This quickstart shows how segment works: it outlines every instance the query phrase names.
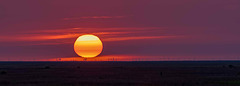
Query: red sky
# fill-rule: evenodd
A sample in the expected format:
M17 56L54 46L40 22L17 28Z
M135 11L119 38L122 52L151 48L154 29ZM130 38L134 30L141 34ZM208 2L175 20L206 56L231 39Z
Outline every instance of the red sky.
M116 58L119 60L154 60L222 60L240 60L240 15L240 0L84 0L16 0L0 0L0 61L9 61L52 60L60 58L65 59L82 59L75 54L73 47L74 42L79 35L86 34L93 34L98 36L103 41L104 49L101 55L93 60L104 60L108 60L112 58Z

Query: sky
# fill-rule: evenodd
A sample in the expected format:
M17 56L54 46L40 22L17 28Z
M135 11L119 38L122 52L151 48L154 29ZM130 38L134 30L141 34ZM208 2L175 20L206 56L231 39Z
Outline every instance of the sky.
M157 61L174 60L178 61L183 60L240 60L240 10L240 0L0 0L0 61L43 61L70 60L85 60L74 53L73 45L78 36L86 34L93 34L99 37L103 43L103 52L97 57L88 61L103 61L107 60L128 61L134 60L141 61Z

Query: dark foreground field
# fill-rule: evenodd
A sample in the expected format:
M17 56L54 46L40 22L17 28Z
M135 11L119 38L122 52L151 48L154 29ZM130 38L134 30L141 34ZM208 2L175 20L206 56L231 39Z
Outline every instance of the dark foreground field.
M95 85L120 85L124 86L128 85L143 86L150 86L154 85L159 86L240 86L240 62L235 61L199 61L201 62L193 61L187 62L0 62L0 86L10 86L14 85L21 86L39 86L37 85L46 86L63 86L68 85L72 86Z

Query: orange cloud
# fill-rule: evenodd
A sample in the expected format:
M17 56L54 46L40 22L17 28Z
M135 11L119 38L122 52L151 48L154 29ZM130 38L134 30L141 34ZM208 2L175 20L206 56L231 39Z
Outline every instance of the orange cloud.
M162 38L160 39L165 38L172 38L177 36L142 36L140 37L123 37L109 38L103 39L103 41L119 41L132 40L146 39L158 39Z
M169 35L159 36L153 36L152 34L145 34L145 33L163 32L162 29L157 28L153 27L147 27L147 31L146 32L146 28L72 28L62 29L46 30L26 31L20 32L19 31L17 35L13 34L11 35L7 34L0 36L0 42L20 42L18 41L25 42L34 42L35 40L35 43L30 45L48 45L65 44L73 43L76 38L81 35L87 34L91 34L99 36L102 41L120 41L135 40L154 39L173 38L178 37L180 36ZM144 34L146 35L143 36L141 35Z
M4 42L7 41L42 41L47 40L62 39L73 38L79 36L79 34L64 34L62 35L27 35L13 36L1 36L0 38L1 40L0 41Z

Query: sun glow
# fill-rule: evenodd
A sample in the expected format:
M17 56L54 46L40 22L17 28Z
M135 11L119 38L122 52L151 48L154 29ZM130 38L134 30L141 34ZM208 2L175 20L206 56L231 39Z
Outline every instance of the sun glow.
M86 58L90 58L98 56L102 51L103 47L103 45L101 41L97 36L93 35L83 35L79 37L78 38L75 42L74 45L74 51L80 56Z

